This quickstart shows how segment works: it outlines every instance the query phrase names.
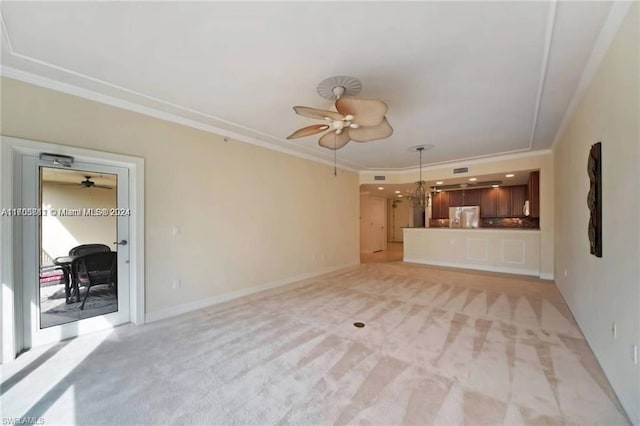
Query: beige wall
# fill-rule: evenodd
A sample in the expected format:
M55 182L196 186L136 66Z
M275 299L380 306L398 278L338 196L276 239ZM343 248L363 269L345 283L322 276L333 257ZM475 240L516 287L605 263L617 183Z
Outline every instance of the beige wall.
M427 167L423 169L423 179L429 181L450 179L457 176L453 174L453 167L469 167L469 176L479 176L488 174L535 170L540 169L540 269L542 278L552 279L554 270L554 175L553 160L551 152L544 152L538 153L534 152L523 155L516 155L497 157L445 165ZM374 180L374 175L386 175L386 184L416 182L419 178L419 171L398 172L386 173L382 171L374 172L360 172L360 184L381 183Z
M67 255L70 249L81 244L98 243L105 244L115 250L113 243L117 239L116 216L53 216L42 217L42 249L51 258ZM115 188L111 190L98 188L84 188L79 185L75 186L58 185L50 182L42 182L42 208L57 211L61 209L110 208L116 207L116 192Z
M145 232L146 312L151 313L178 305L293 277L358 263L358 174L340 171L336 178L331 167L234 140L225 141L219 136L9 79L2 78L2 135L43 141L141 157L145 159ZM182 279L182 289L172 290L172 279ZM172 225L181 228L178 236L172 236Z
M572 118L561 141L554 147L556 186L556 282L610 381L634 423L640 423L640 367L632 363L632 344L640 344L640 193L640 136L638 124L640 113L639 33L638 24L640 9L639 4L635 3L611 46L581 104ZM586 167L590 145L602 141L603 174L603 258L598 258L589 254L587 196L589 185ZM612 323L617 322L617 340L612 337Z

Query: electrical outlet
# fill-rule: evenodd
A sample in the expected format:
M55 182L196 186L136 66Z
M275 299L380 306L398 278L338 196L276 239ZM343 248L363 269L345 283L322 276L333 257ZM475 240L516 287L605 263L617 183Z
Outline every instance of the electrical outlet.
M612 325L612 330L611 328L613 338L616 339L617 339L617 326L616 322L613 322Z
M564 272L564 277L567 277L568 275L568 271L565 267Z
M639 364L638 363L638 347L635 343L633 346L632 344L632 360L635 365Z
M174 281L173 279L173 289L176 289L181 288L181 281L179 279L175 279Z

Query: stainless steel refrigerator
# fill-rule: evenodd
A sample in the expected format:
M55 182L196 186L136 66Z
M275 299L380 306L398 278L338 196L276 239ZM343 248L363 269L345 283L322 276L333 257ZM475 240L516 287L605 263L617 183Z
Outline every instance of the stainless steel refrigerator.
M463 207L449 207L449 228L478 228L480 220L480 211L479 206L467 206Z

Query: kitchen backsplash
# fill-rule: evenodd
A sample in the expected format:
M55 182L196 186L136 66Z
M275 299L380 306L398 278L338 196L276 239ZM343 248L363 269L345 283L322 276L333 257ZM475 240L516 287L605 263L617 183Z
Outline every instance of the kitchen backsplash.
M539 229L539 218L522 217L524 218L486 218L480 219L480 228L516 228ZM449 227L449 219L431 219L429 223L430 227Z

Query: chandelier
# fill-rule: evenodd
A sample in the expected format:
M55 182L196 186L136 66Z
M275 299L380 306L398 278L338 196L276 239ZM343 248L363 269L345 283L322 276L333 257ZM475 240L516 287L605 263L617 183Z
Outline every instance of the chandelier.
M420 162L419 177L419 181L416 182L416 187L413 192L407 193L407 198L411 201L414 208L420 208L421 210L425 210L429 203L430 199L430 194L427 189L426 182L422 178L422 154L425 149L425 146L418 146L415 150L419 152Z

